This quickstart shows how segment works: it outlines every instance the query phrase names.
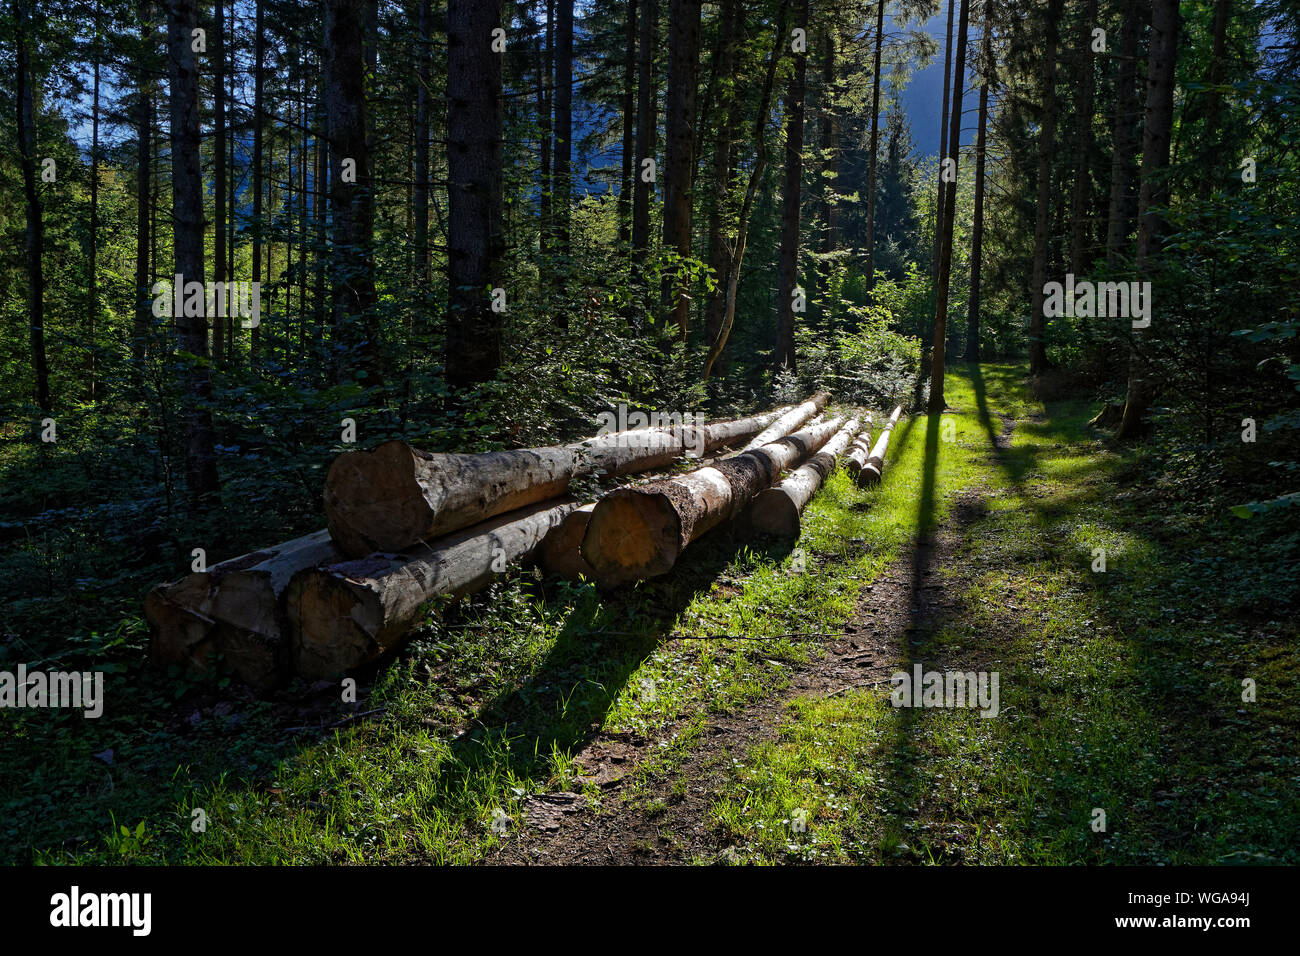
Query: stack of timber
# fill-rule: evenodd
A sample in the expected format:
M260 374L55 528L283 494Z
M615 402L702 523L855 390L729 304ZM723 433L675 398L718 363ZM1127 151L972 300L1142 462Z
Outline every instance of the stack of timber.
M582 555L605 587L667 574L687 545L720 524L738 515L759 493L768 488L783 471L798 464L823 446L844 423L838 417L710 466L677 477L615 489L595 504L581 546Z
M151 629L150 657L157 666L179 665L191 677L220 672L229 673L256 690L265 692L289 676L288 630L282 597L293 575L304 569L339 561L342 557L323 530L266 550L243 555L152 589L145 598L145 613Z
M834 471L839 457L849 445L860 426L859 420L853 417L827 443L823 449L778 484L757 496L749 514L750 526L758 532L789 538L798 538L801 532L801 513L808 502L828 476Z
M471 455L422 452L401 441L386 442L373 450L340 454L329 470L323 495L328 528L339 548L351 558L378 552L397 552L431 538L467 527L475 522L566 493L571 479L588 475L614 476L656 469L699 449L706 453L758 433L781 417L782 409L748 418L706 425L637 429L603 435L568 445Z
M871 451L870 455L856 476L856 480L859 485L870 485L878 483L881 479L884 466L884 459L888 446L892 430L902 414L902 405L895 407Z
M859 474L869 458L871 453L871 432L867 426L871 421L871 415L868 414L861 432L852 442L844 460L844 466L847 473L856 482Z

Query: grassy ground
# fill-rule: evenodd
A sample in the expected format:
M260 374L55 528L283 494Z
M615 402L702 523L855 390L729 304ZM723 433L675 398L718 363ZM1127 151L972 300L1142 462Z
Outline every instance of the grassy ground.
M630 800L671 799L672 771L713 714L736 711L789 685L791 672L817 654L817 634L838 633L857 611L861 590L909 554L918 536L949 521L955 503L982 495L990 513L966 529L961 562L934 569L961 599L961 611L915 641L916 660L963 660L963 647L1000 662L1002 714L988 721L969 711L901 711L890 708L885 688L793 703L779 741L738 755L709 820L740 860L895 860L995 862L1295 860L1297 820L1295 637L1261 601L1282 586L1253 560L1261 525L1188 513L1184 523L1153 520L1141 489L1124 486L1129 462L1087 434L1088 403L1038 404L1023 391L1015 368L985 367L983 377L954 373L946 390L952 413L933 423L921 415L898 425L881 489L861 492L838 473L811 504L796 548L713 534L692 548L672 575L613 597L521 575L418 636L397 660L362 678L355 702L337 685L292 688L276 701L258 702L185 686L125 664L101 722L43 712L5 713L5 752L0 767L0 859L51 862L472 862L515 837L530 794L578 788L601 813L615 813ZM579 782L573 756L598 733L648 737L652 754L620 797ZM1008 449L994 449L1005 415L1017 420ZM1241 703L1240 678L1257 680L1259 701ZM1107 573L1090 571L1096 547L1107 548ZM1245 584L1229 595L1221 585L1226 567ZM1089 828L1096 807L1108 813L1105 835ZM808 829L797 834L787 821L803 810ZM768 640L700 639L727 633Z

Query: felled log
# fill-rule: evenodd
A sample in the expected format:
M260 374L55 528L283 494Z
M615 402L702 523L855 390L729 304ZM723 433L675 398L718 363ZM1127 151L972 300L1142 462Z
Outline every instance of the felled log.
M313 679L329 679L398 647L431 601L443 595L455 598L480 590L511 565L529 558L549 531L580 503L571 497L527 506L401 553L377 553L364 558L301 571L294 576L286 594L286 610L290 629L292 665L296 674Z
M281 598L294 574L308 567L335 562L343 556L334 548L327 531L323 530L271 548L237 557L153 589L145 596L145 613L151 629L150 658L157 666L180 665L190 676L208 676L223 670L258 691L267 691L287 677L289 659L287 629Z
M859 474L869 458L871 453L871 434L869 428L863 427L862 431L852 442L844 460L844 467L849 476L856 481ZM867 423L872 419L868 414Z
M742 452L756 449L773 442L780 438L791 434L798 428L811 420L823 410L830 398L829 392L819 391L803 403L785 412L760 432L743 448Z
M598 501L589 520L581 548L582 555L604 585L615 585L665 574L673 567L682 551L691 542L737 514L784 471L820 449L844 422L836 418L686 475L616 489Z
M592 502L570 512L546 535L539 552L539 563L545 572L553 574L570 581L575 581L582 577L590 581L596 580L595 572L582 556L580 546L596 503Z
M435 454L418 450L401 441L386 442L372 450L347 452L336 457L327 475L323 499L328 528L341 552L357 559L375 552L398 552L425 540L474 525L491 517L566 493L570 479L587 474L621 475L661 467L691 452L700 455L758 432L780 416L781 409L748 418L705 425L638 429L603 435L569 445L478 454Z
M801 532L801 512L823 482L834 470L839 456L845 451L859 428L859 421L855 418L849 420L820 451L779 483L758 495L749 513L751 527L758 532L784 537L797 538Z
M884 458L889 442L891 431L901 415L902 409L901 405L895 408L876 441L869 456L856 477L858 485L868 485L878 483L881 479L884 462Z

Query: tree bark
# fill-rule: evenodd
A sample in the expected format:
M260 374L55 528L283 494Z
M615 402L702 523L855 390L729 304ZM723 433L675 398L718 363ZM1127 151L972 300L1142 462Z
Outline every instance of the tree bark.
M453 389L468 388L493 379L501 363L501 321L491 307L490 290L499 284L504 238L502 161L503 114L501 54L491 52L491 32L500 26L500 12L496 5L478 0L449 0L447 9L448 57L448 274L449 292L445 362L446 383Z
M1089 244L1091 220L1089 213L1091 193L1091 161L1093 149L1092 127L1095 83L1091 31L1097 22L1098 0L1087 0L1078 40L1079 71L1076 110L1075 178L1072 188L1070 214L1070 271L1077 277L1085 276L1091 263Z
M653 159L656 149L657 127L657 111L653 72L653 66L658 24L658 7L655 0L641 0L638 51L638 121L636 141L636 168L634 172L632 244L635 261L642 261L649 243L649 203L654 184L646 180L642 165L646 159Z
M694 167L694 149L701 14L701 0L671 0L669 18L669 67L667 105L663 243L665 248L684 258L690 258ZM684 341L687 333L690 307L690 283L683 277L674 278L665 277L665 289L669 295L669 320L676 323L678 338Z
M552 167L553 186L552 215L552 246L561 263L569 256L570 224L572 197L572 96L573 78L574 0L557 0L556 47L554 91L554 155ZM562 309L559 315L567 315ZM561 324L568 320L560 319Z
M224 281L227 277L225 270L226 256L226 196L227 192L225 82L224 31L224 13L223 0L216 0L214 5L212 47L214 66L213 96L214 100L213 160L214 170L213 200L214 210L214 259L213 263L214 281ZM214 363L219 367L225 365L225 320L218 311L213 320L212 351Z
M157 666L179 665L190 676L209 676L224 670L260 692L272 689L288 677L288 633L282 598L293 575L302 570L342 560L325 530L271 548L234 558L151 590L145 598L145 612L151 630L150 659Z
M781 236L778 256L777 333L773 355L774 369L795 371L797 367L794 336L795 318L793 295L797 285L798 264L800 245L800 211L803 164L803 138L807 53L795 53L792 73L786 99L786 140L785 177L782 200ZM798 5L797 28L807 31L809 7L808 0L801 0Z
M718 340L725 319L727 295L727 278L731 257L731 250L726 236L727 208L736 167L733 141L740 112L738 99L732 86L724 86L718 105L717 133L713 154L713 192L708 224L709 266L717 284L708 294L705 309L705 325L706 339L710 344ZM739 0L723 0L719 28L720 33L717 57L717 75L731 78L736 72L741 25L739 14Z
M956 190L954 182L944 193L943 220L932 347L930 389L928 410L932 415L941 412L946 406L943 393L945 361L946 322L950 282ZM956 174L959 153L965 71L965 58L969 12L969 0L961 0L959 16L955 71L948 141L952 169Z
M626 0L622 99L621 103L622 119L622 141L620 185L618 205L619 227L619 242L624 249L628 249L631 240L633 179L635 163L636 106L637 30L637 13L639 0Z
M28 280L27 306L33 378L33 397L38 409L47 413L52 410L49 386L44 327L44 272L43 268L44 224L36 171L36 127L33 88L35 81L31 70L28 33L29 15L25 0L15 4L15 44L16 62L15 85L16 125L24 188L26 220L24 257Z
M192 47L192 30L197 27L197 0L168 0L169 24L170 108L172 171L174 272L186 283L205 281L203 191L200 144L198 71ZM182 386L185 395L186 479L191 506L198 508L219 491L211 412L212 388L206 360L209 356L207 319L201 308L198 315L174 315L180 350L190 356L183 359Z
M253 281L261 281L263 229L263 124L264 102L264 63L266 52L264 25L264 10L265 0L255 0L254 36L254 95L252 115L253 135L253 148L251 162L253 237L251 268ZM251 369L257 366L261 333L260 324L250 330L249 364Z
M457 598L487 586L508 566L528 560L551 529L579 504L575 499L566 498L522 508L402 554L374 554L365 558L299 572L290 583L286 600L294 672L308 679L329 679L396 648L422 617L430 602L442 596Z
M977 139L975 148L976 160L971 256L971 278L966 349L964 359L970 363L978 363L981 316L981 286L986 158L986 143L989 89L993 75L992 42L992 0L984 0L984 15L982 45L981 84L979 98Z
M742 451L754 450L788 435L820 413L831 398L829 392L819 391L799 405L786 411L770 423L745 446Z
M94 13L94 41L91 120L92 126L89 227L88 231L87 268L88 276L86 322L86 364L89 400L93 403L96 397L96 328L99 309L98 274L100 114L102 35L100 23L101 7L97 0Z
M897 406L891 414L878 436L871 450L870 454L854 476L856 483L861 486L868 486L878 483L881 479L884 466L884 460L888 447L892 431L901 416L902 406Z
M1032 278L1029 353L1031 375L1041 375L1048 367L1045 344L1044 290L1049 262L1049 227L1052 204L1051 177L1057 115L1055 76L1058 45L1058 25L1064 0L1049 0L1046 14L1044 50L1041 81L1043 101L1038 147L1035 239Z
M136 303L132 333L132 356L137 368L141 367L153 324L152 303L152 278L150 256L151 239L150 226L151 202L153 83L146 64L140 63L137 70L136 111L135 115L136 137L136 219L135 272ZM141 0L138 10L142 40L147 44L151 41L153 10L151 0Z
M711 466L674 478L615 489L596 503L581 546L582 555L598 575L602 585L612 586L667 574L683 551L692 541L737 515L786 469L797 465L824 445L844 423L838 417Z
M415 248L415 278L418 289L427 290L430 277L429 220L429 179L430 175L429 122L432 76L430 37L431 0L419 0L417 27L418 37L418 57L414 155L415 181L412 196L414 222L413 237Z
M866 241L864 270L868 289L874 288L874 265L876 189L877 155L878 151L879 109L885 0L877 0L877 17L873 64L873 78L872 109L870 130L867 187Z
M849 445L861 425L857 418L849 420L819 452L778 484L757 496L749 515L750 526L757 532L788 538L798 538L801 533L801 513L808 502L828 476L834 471L839 457Z
M1178 0L1155 0L1153 5L1138 216L1137 271L1140 280L1150 280L1160 251L1164 223L1154 210L1166 204L1168 192L1167 172L1173 119L1175 74L1179 28ZM1145 417L1152 399L1151 386L1138 351L1134 349L1130 361L1128 390L1123 419L1116 436L1123 440L1133 437L1146 430Z
M951 67L953 48L953 30L955 11L955 0L948 0L948 10L945 49L945 65L942 97L940 159L948 157L949 101L951 86ZM937 291L939 270L941 239L943 228L943 215L946 186L941 163L934 219L934 246L932 254L932 273Z
M1121 27L1122 35L1115 95L1115 108L1112 120L1113 151L1111 159L1111 178L1107 225L1106 260L1108 265L1115 265L1123 251L1130 232L1134 154L1136 148L1135 119L1138 108L1136 89L1136 66L1142 24L1138 14L1140 4L1135 0L1125 0Z
M399 551L435 536L456 531L499 514L563 494L572 478L593 474L619 475L661 467L693 452L705 453L761 431L784 409L747 418L701 426L635 429L602 435L568 445L477 454L433 454L413 449L403 441L387 441L371 451L346 452L336 458L327 475L323 497L328 526L342 552L358 558L374 551Z

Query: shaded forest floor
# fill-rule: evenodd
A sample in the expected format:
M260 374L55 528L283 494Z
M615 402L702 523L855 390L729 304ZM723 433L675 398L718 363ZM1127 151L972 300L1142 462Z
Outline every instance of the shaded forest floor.
M341 702L338 684L295 685L268 702L185 685L136 669L109 691L110 708L99 722L44 711L8 714L0 773L0 860L54 862L728 862L1205 863L1300 862L1300 679L1295 625L1276 610L1295 586L1261 523L1231 518L1224 506L1189 506L1178 489L1154 484L1137 459L1086 429L1097 403L1076 397L1041 402L1025 387L1019 366L952 370L944 417L916 416L896 428L883 485L864 492L837 473L809 506L802 538L793 546L716 533L693 547L672 575L613 596L520 574L419 635L398 658L363 676L357 702ZM1001 713L991 720L970 709L894 709L887 677L917 661L927 668L998 671ZM1257 701L1242 701L1242 679L1255 680ZM1106 572L1092 571L1096 548L1106 549ZM117 654L127 660L139 647L125 637Z

